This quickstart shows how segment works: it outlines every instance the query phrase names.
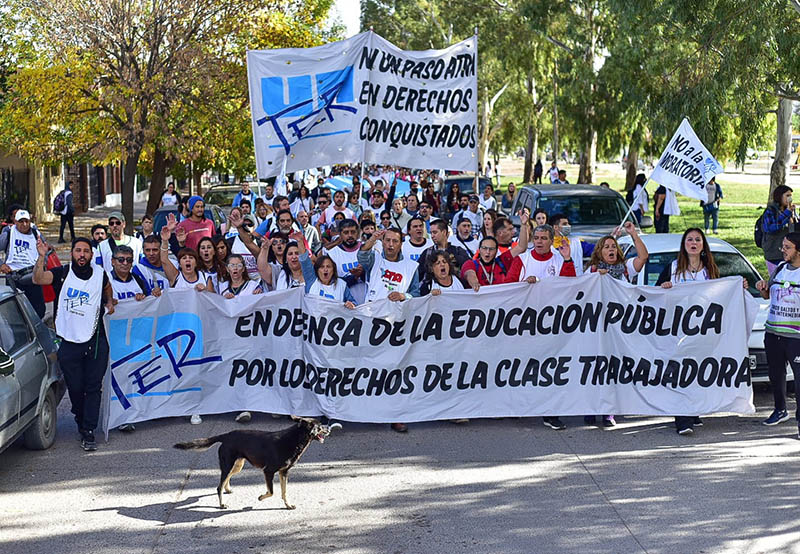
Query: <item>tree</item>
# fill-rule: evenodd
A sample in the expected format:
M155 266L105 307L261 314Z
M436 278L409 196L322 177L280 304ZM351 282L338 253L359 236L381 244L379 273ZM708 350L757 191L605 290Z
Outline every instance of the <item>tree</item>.
M73 90L80 99L80 107L58 102L64 109L61 128L80 127L87 118L94 119L105 132L95 135L104 139L104 148L118 152L124 163L122 190L122 204L130 232L133 220L133 195L138 163L146 145L166 130L172 107L178 99L206 98L204 91L226 77L223 71L229 53L225 37L241 28L245 15L265 6L254 0L66 0L11 0L16 12L22 14L25 24L23 31L34 37L33 44L41 54L38 61L41 68L63 68L52 88L57 91ZM280 3L270 5L276 10L282 7Z

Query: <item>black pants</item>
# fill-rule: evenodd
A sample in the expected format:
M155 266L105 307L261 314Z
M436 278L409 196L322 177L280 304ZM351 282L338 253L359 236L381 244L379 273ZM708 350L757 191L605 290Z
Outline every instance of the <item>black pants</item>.
M796 398L800 398L800 338L788 338L765 332L764 338L765 350L769 371L769 379L774 398L775 410L780 411L786 410L786 363L789 363L794 375L794 385ZM795 414L800 423L800 402Z
M662 215L658 219L654 219L654 225L656 233L669 233L669 215Z
M58 351L58 359L63 372L74 414L79 430L95 430L98 424L101 399L102 383L108 362L109 347L103 332L97 332L87 343L62 342Z
M74 226L73 222L74 218L74 211L69 213L60 215L60 222L59 241L62 242L64 241L64 236L65 226L68 224L71 237L71 240L74 240L75 236Z

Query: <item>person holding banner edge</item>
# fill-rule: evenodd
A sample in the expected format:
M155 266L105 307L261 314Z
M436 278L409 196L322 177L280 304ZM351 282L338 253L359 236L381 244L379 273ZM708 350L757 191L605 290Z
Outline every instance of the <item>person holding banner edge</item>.
M787 421L791 418L786 409L786 363L790 364L794 377L795 397L800 393L800 328L797 323L800 318L800 253L800 232L790 232L784 236L782 246L783 260L772 273L767 281L762 280L755 284L763 299L770 299L769 311L766 322L764 343L769 369L769 379L773 394L775 407L770 416L761 423L770 427ZM794 414L798 424L798 439L800 439L800 404Z
M791 188L785 185L780 185L773 190L772 201L767 206L761 217L761 229L763 233L762 246L767 267L767 271L771 276L779 264L785 259L782 251L783 239L788 233L795 231L797 220L796 211Z
M677 259L665 267L655 285L667 289L672 288L674 284L689 282L710 280L720 278L720 273L703 231L698 228L689 228L684 232L681 242L681 246ZM693 435L693 427L704 425L699 416L675 416L676 432L681 435ZM743 277L743 287L747 289L747 281Z

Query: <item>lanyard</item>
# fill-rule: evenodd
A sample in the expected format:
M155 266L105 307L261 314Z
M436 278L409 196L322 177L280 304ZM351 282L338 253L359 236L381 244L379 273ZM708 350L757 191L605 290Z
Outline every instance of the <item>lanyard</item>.
M493 273L495 262L496 261L492 261L491 267L492 271L491 274L487 273L486 269L483 263L479 259L478 263L480 266L489 285L493 284L494 273Z

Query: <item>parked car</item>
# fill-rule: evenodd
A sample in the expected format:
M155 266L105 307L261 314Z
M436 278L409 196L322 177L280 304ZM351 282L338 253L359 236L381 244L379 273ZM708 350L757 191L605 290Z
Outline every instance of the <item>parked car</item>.
M26 447L33 449L47 449L54 443L56 434L57 407L65 392L65 386L56 355L57 349L55 334L39 318L25 296L14 287L4 284L5 279L0 279L0 453L22 436Z
M226 222L227 218L224 212L218 205L205 203L205 218L213 220L216 234L221 234L221 226ZM162 227L166 224L168 215L173 212L177 218L178 208L175 204L171 206L164 206L157 209L153 215L153 225L154 233L158 235Z
M479 177L479 189L476 193L474 186L475 177L472 175L459 174L445 177L443 183L442 196L446 198L452 187L453 183L457 183L461 193L470 194L482 194L486 185L490 184L494 185L492 181L488 178L483 176Z
M737 276L744 277L748 282L748 292L759 302L759 309L748 344L751 378L752 382L768 382L768 368L764 346L764 326L768 311L769 301L762 298L754 286L761 278L760 274L741 252L725 241L714 237L707 237L708 243L720 272L721 277ZM643 285L654 285L664 267L676 259L680 246L682 234L651 234L641 236L650 256L642 272L637 275L634 284ZM626 258L636 257L636 251L629 236L624 236L618 240ZM787 364L787 381L793 381L793 374Z
M532 185L528 184L518 188L511 212L510 220L518 227L520 222L517 214L522 208L526 208L532 213L538 208L542 208L550 215L562 213L568 217L572 230L572 235L586 242L595 243L600 237L612 233L621 223L629 207L620 193L610 189L593 185L557 185L553 184L541 185ZM653 225L648 217L641 222L643 226ZM627 220L637 223L634 215L628 214Z
M231 207L236 196L241 190L241 183L237 184L221 184L212 186L204 195L204 200L206 204L213 204L224 207ZM264 194L267 183L257 182L250 182L250 190L258 197Z

